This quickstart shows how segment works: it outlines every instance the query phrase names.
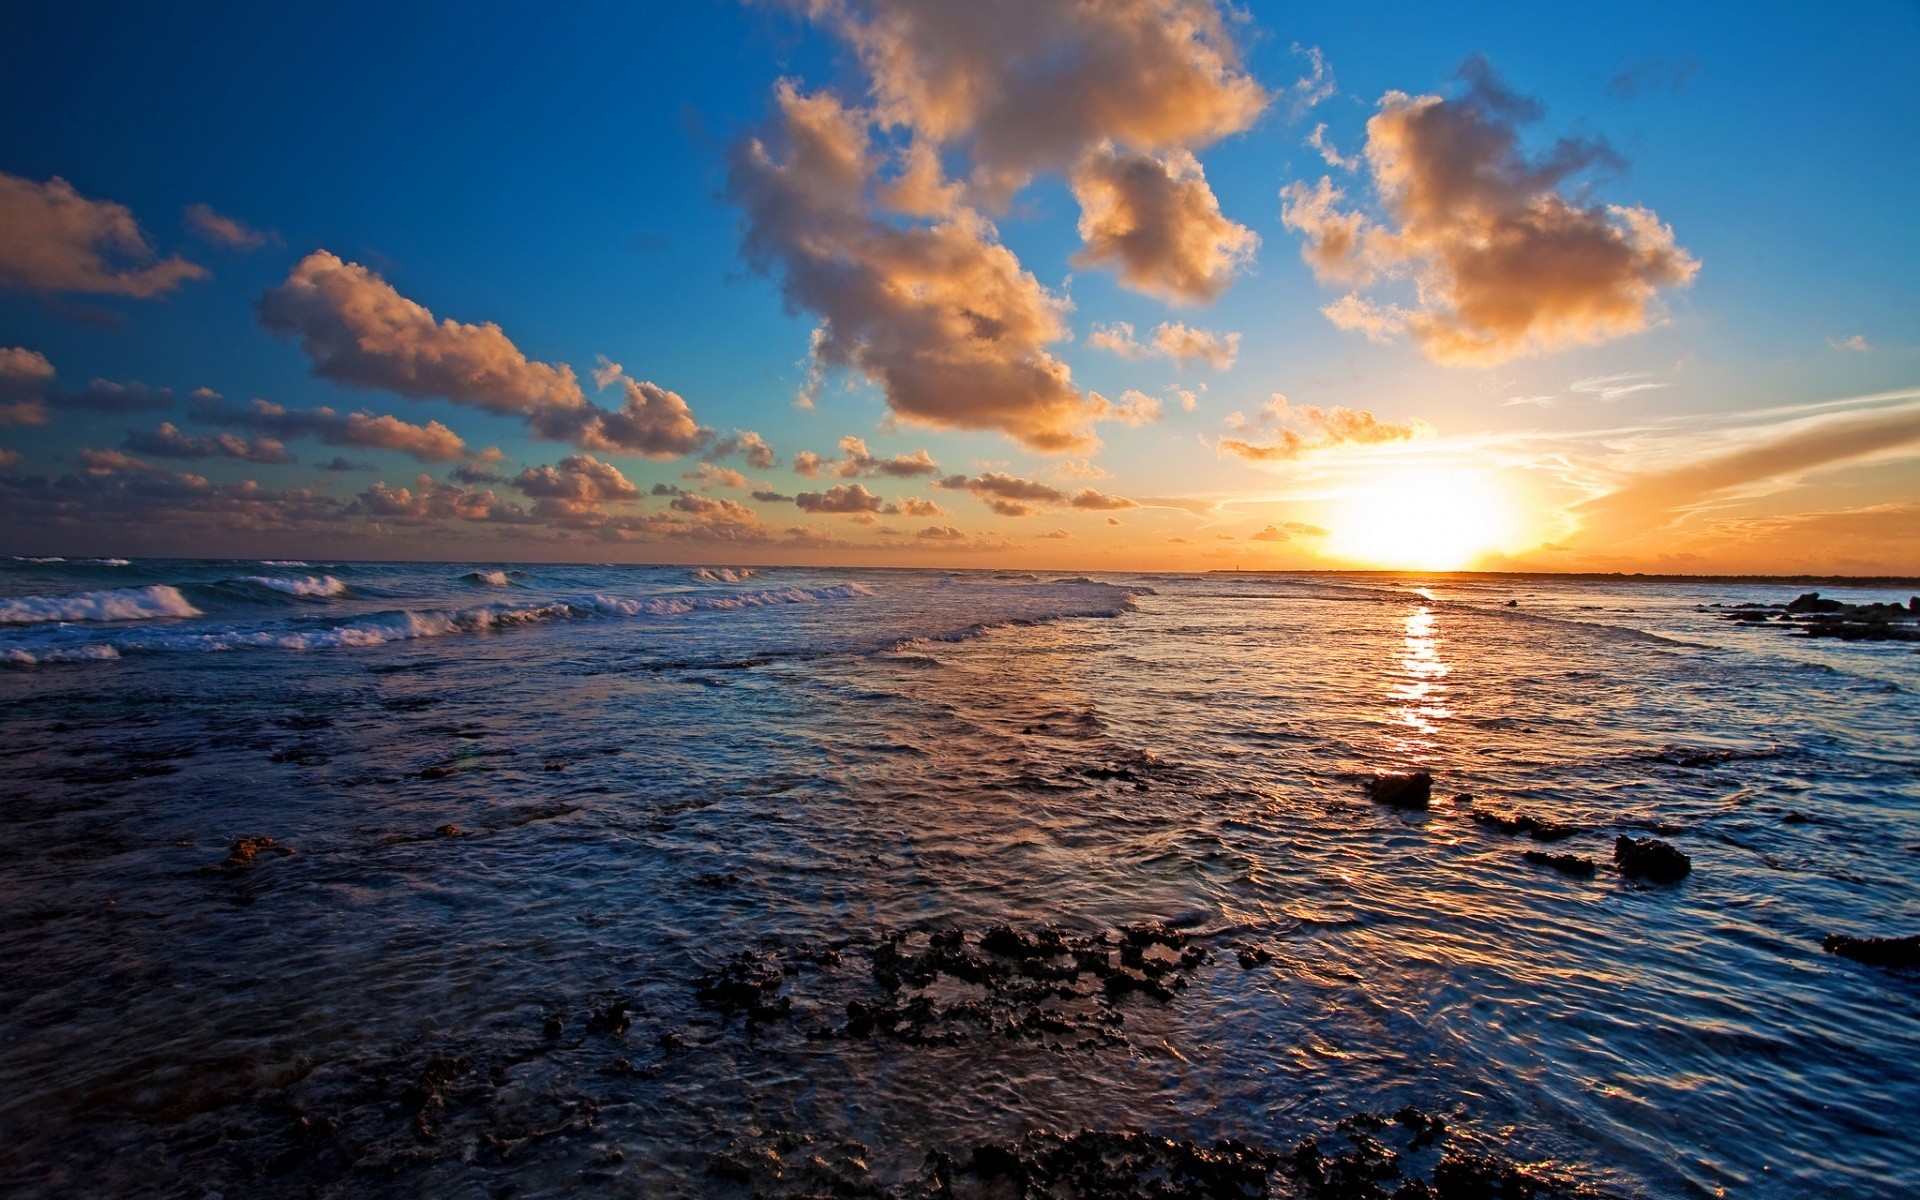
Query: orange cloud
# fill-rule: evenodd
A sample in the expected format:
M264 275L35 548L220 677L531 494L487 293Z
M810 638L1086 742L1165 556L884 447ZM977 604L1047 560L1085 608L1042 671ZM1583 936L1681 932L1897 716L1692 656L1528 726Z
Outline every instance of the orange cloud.
M119 204L83 198L65 179L54 177L44 184L0 172L0 287L49 292L81 292L149 298L167 293L184 281L206 277L206 269L177 256L159 261L129 209Z
M468 449L462 438L439 420L417 426L394 416L360 412L343 414L324 406L309 410L293 410L258 398L245 407L223 405L217 394L202 390L189 398L189 412L197 422L238 426L286 439L309 437L328 445L397 450L424 462L454 461L468 456Z
M218 456L266 464L286 464L295 460L280 441L265 437L246 439L224 432L207 437L187 436L171 423L164 422L153 432L130 432L125 443L126 450L155 457L183 459L201 459Z
M1434 431L1428 423L1417 418L1399 422L1383 420L1371 412L1337 405L1328 408L1293 404L1277 393L1251 421L1236 411L1226 422L1235 432L1251 432L1266 426L1276 426L1268 441L1255 441L1234 437L1222 437L1216 449L1256 462L1288 461L1307 453L1344 445L1368 445L1407 441L1432 436Z
M44 425L52 418L43 398L56 374L49 360L38 352L19 347L0 347L0 427L19 425Z
M1082 158L1070 175L1071 188L1082 209L1078 229L1086 247L1073 258L1076 265L1114 267L1124 286L1166 301L1209 302L1218 297L1252 256L1259 240L1252 231L1223 217L1198 161L1188 150L1175 149L1156 156L1142 153L1124 154L1105 142Z
M1364 158L1387 220L1343 207L1344 193L1325 177L1313 185L1297 182L1284 189L1283 223L1304 235L1302 256L1322 280L1363 289L1385 275L1411 277L1419 300L1411 309L1348 295L1324 311L1336 324L1381 339L1410 332L1428 358L1447 364L1484 365L1569 345L1598 343L1644 329L1655 317L1659 291L1689 284L1700 266L1652 211L1643 207L1590 205L1566 198L1558 190L1571 176L1590 167L1622 167L1621 159L1602 142L1563 138L1546 156L1529 160L1518 149L1519 127L1541 117L1539 104L1508 91L1480 58L1461 69L1468 88L1458 99L1389 92L1369 122Z
M214 244L237 250L248 251L259 248L267 243L269 235L254 229L233 218L220 214L204 203L196 203L185 207L184 216L189 227L202 238Z
M578 410L588 406L571 367L529 361L496 324L437 321L428 309L402 296L378 274L319 249L298 263L281 286L267 290L255 304L262 326L280 336L298 336L316 375L351 386L387 390L413 398L439 397L501 414L524 415Z
M847 435L840 439L841 457L837 460L827 459L814 452L802 451L795 455L793 468L796 473L809 478L825 473L842 478L877 477L908 478L937 475L941 468L925 449L884 459L873 455L864 440L854 435Z

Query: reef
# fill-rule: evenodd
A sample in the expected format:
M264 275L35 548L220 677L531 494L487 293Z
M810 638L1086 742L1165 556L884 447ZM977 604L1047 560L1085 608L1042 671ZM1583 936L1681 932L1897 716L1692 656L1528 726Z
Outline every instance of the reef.
M1614 858L1622 874L1630 878L1642 878L1657 883L1673 883L1685 877L1691 872L1691 859L1668 843L1655 838L1637 838L1621 835L1615 841Z
M1891 603L1852 604L1824 598L1816 591L1802 594L1786 604L1766 605L1748 603L1732 606L1722 619L1750 625L1764 625L1785 629L1800 636L1879 641L1920 641L1920 596L1912 597L1906 605Z
M1904 937L1862 937L1834 934L1823 938L1822 946L1825 951L1863 964L1880 967L1911 969L1920 969L1920 935Z
M1387 773L1370 776L1366 783L1367 796L1374 802L1406 810L1427 810L1431 800L1432 776L1427 770L1408 773Z

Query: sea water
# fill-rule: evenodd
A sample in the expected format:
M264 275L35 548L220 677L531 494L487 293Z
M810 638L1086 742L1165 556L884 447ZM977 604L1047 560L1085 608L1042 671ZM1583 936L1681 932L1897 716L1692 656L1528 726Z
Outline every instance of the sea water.
M1284 1151L1349 1115L1414 1105L1447 1119L1454 1144L1551 1169L1610 1195L1875 1196L1920 1191L1919 979L1823 953L1823 936L1920 933L1920 657L1912 644L1823 641L1723 620L1727 604L1790 600L1791 583L1448 575L1190 575L80 559L0 562L0 1189L13 1196L724 1194L713 1155L767 1130L861 1147L876 1180L909 1179L927 1156L1044 1129L1135 1129L1204 1142L1227 1136ZM1164 921L1206 954L1171 993L1103 1001L1079 1034L1035 1038L949 1021L921 1039L853 1033L846 1003L872 995L875 948L1007 926L1094 937ZM781 1007L754 1019L715 1005L700 984L734 961L768 964ZM1688 879L1655 887L1611 869L1620 835L1660 837L1693 858ZM1432 809L1406 813L1367 800L1370 774L1430 769ZM1580 831L1546 846L1475 818L1521 811ZM1593 858L1595 877L1573 878L1523 860L1529 848ZM963 1003L979 990L942 976L927 1003ZM1836 599L1906 600L1899 588L1828 588Z

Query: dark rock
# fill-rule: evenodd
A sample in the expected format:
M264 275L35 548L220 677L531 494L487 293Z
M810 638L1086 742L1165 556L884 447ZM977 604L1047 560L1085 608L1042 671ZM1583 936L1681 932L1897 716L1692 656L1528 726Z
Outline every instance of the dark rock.
M1384 774L1372 776L1365 787L1371 801L1406 810L1427 810L1431 800L1432 777L1430 772L1419 771L1406 774Z
M1790 811L1781 818L1782 823L1791 824L1801 824L1810 822L1811 818L1807 815L1798 811Z
M1672 883L1684 878L1691 871L1691 859L1668 843L1654 838L1635 838L1622 835L1616 839L1614 857L1622 873L1628 877L1648 879L1657 883Z
M617 998L600 1007L590 1011L586 1021L586 1031L590 1034L602 1033L616 1037L624 1035L631 1023L630 1004L623 998ZM548 1022L548 1027L552 1028L558 1017Z
M696 999L702 1006L727 1018L737 1014L744 1015L748 1028L788 1015L791 1010L791 999L780 994L785 978L783 970L768 956L748 950L740 952L720 967L699 977L695 982Z
M233 843L227 856L219 865L219 869L229 871L246 869L257 865L261 854L288 856L296 852L292 848L282 845L272 838L263 836L252 836L238 839Z
M1257 966L1264 965L1272 961L1273 955L1271 951L1259 945L1250 945L1242 948L1237 952L1237 960L1242 968L1250 970Z
M1523 854L1525 861L1537 865L1546 866L1567 875L1588 878L1594 876L1596 869L1595 863L1590 859L1570 854L1552 855L1542 852L1529 850Z
M458 837L465 836L464 831L456 824L448 823L437 827L435 832L446 837Z
M1785 611L1793 614L1816 613L1836 613L1842 611L1847 607L1843 602L1822 599L1816 591L1803 594L1786 605Z
M1509 835L1525 833L1535 841L1552 842L1561 840L1583 831L1582 827L1539 819L1523 812L1510 815L1493 812L1477 812L1472 815L1475 822L1495 828Z
M559 1038L564 1030L564 1018L556 1014L548 1017L543 1025L543 1036L549 1039Z
M1822 946L1825 951L1871 966L1893 968L1920 969L1920 935L1905 937L1858 937L1834 934L1823 938Z
M424 769L418 774L420 779L429 781L442 779L452 776L457 772L457 768L443 765L436 765Z

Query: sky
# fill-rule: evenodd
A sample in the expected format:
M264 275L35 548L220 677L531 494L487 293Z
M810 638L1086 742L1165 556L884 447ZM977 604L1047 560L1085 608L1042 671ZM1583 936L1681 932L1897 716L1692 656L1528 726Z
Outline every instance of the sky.
M0 553L1200 570L1352 567L1920 575L1920 304L1918 7L1910 3L1617 5L1598 11L1482 4L1309 6L1191 0L719 0L687 4L11 5L0 16Z

